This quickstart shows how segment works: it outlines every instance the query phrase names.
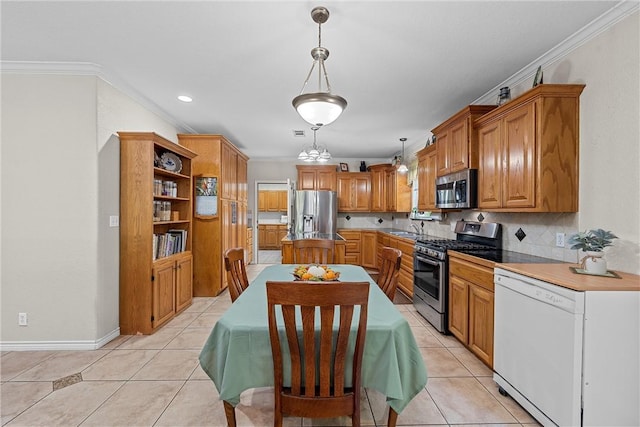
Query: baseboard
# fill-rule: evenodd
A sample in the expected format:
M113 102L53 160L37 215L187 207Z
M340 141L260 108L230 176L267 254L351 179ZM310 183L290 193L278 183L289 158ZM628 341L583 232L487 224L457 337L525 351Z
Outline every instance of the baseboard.
M67 341L4 341L0 342L0 351L47 351L70 350L95 350L102 347L120 335L120 329L117 328L103 337L93 341L89 340Z

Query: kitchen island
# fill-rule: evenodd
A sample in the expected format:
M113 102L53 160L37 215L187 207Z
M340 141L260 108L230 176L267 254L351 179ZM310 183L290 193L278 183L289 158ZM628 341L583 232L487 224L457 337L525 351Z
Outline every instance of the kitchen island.
M282 264L294 264L293 247L293 241L303 239L321 239L334 240L335 245L334 258L334 264L345 264L345 254L346 242L344 238L338 234L312 233L293 233L286 236L281 240L282 248Z

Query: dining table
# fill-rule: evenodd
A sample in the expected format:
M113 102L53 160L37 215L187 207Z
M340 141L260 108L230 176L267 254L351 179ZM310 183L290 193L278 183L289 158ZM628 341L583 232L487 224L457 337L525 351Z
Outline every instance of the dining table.
M215 324L199 356L200 365L215 385L224 404L228 426L235 426L235 406L239 403L241 393L247 389L274 386L274 372L268 324L266 286L267 281L291 281L291 286L304 286L294 281L295 264L275 264L264 268ZM339 282L370 281L366 334L361 376L361 386L376 390L385 395L390 408L390 421L393 425L397 416L427 384L427 369L407 320L398 310L364 269L358 265L334 264L327 266L339 274Z

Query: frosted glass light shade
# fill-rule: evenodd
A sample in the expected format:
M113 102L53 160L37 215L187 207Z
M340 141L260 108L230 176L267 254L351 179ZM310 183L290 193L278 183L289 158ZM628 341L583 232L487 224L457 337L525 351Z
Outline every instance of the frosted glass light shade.
M347 106L347 101L342 97L326 92L312 93L298 95L293 99L292 104L302 118L307 122L315 126L324 126L329 124L336 120Z

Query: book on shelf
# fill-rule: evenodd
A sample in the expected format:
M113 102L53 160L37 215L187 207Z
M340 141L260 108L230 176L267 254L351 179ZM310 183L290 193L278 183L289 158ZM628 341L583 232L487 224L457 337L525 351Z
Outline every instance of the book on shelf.
M153 234L153 260L169 256L178 253L186 251L187 234L186 230L173 229L175 230L170 230L166 233L162 234Z

